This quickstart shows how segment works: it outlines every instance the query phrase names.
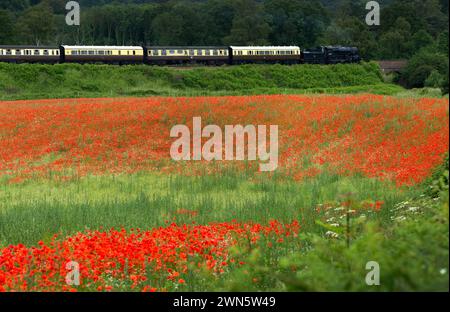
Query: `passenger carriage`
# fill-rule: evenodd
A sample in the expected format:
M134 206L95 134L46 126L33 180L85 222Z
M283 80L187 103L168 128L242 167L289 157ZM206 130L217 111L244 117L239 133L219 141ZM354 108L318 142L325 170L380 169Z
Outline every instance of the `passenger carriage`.
M301 52L300 47L296 46L230 46L231 64L254 63L276 63L293 64L300 63L301 57Z
M63 55L63 61L69 63L73 62L82 63L86 62L91 63L99 62L106 63L131 64L132 63L143 63L144 59L144 48L140 46L73 46L63 45L61 48Z
M219 65L228 63L229 57L229 49L225 46L150 46L145 48L146 59L146 63L153 64L193 64L198 63L202 64Z
M21 63L55 63L60 62L60 51L59 47L55 46L31 46L9 45L0 45L0 61L6 62Z

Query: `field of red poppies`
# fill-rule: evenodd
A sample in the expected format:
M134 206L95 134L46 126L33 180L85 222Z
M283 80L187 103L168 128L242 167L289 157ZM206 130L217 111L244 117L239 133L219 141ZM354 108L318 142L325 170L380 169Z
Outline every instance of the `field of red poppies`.
M299 180L306 176L314 176L325 170L345 175L360 173L366 176L392 180L400 184L412 184L422 181L434 167L442 162L443 155L448 149L448 99L406 99L369 95L347 96L292 96L209 97L179 98L50 100L2 102L0 106L1 124L0 174L12 183L31 177L46 176L51 172L61 173L61 178L71 178L66 174L69 168L72 175L77 175L113 173L130 173L145 170L191 173L201 168L189 164L180 166L170 162L170 146L173 139L169 136L170 128L177 124L192 125L192 117L199 116L210 124L224 125L247 124L274 124L280 127L280 171ZM237 164L241 167L253 164Z
M238 271L261 289L285 289L260 273L253 275L246 266L258 250L266 255L263 267L276 268L284 257L310 249L301 236L312 233L350 244L349 218L362 218L390 224L398 218L396 204L418 194L419 187L444 160L449 147L449 99L391 97L365 94L346 96L263 95L257 96L120 98L16 101L0 102L0 291L135 291L214 290L207 287L224 276L237 279L233 272ZM226 125L279 125L279 168L273 172L258 172L258 161L173 161L170 156L170 128L177 124L191 125L197 115L205 124ZM65 282L72 269L65 267L71 260L79 264L80 286ZM296 266L284 270L297 271Z

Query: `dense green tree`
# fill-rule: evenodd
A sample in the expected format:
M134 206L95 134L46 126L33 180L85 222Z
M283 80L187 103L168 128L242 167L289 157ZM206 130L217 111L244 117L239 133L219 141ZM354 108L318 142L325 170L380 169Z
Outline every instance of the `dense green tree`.
M415 51L420 50L420 49L428 46L434 43L433 37L427 32L424 30L420 30L414 34L412 38L412 44Z
M13 15L10 11L6 10L0 9L0 19L1 23L0 32L0 44L11 44L14 33L14 19Z
M204 6L203 11L203 15L204 19L207 29L205 36L205 43L210 44L224 44L223 39L230 33L232 26L233 18L235 13L235 9L230 1L216 0L209 0Z
M272 44L281 45L292 44L304 46L314 46L319 36L323 34L329 21L328 15L324 7L318 2L314 2L302 0L269 0L265 2L265 11L272 17L270 21L271 33L269 39Z
M39 45L47 43L54 43L54 40L52 40L52 35L54 35L54 15L52 10L48 3L44 2L40 4L32 7L31 7L25 11L23 15L18 19L17 24L17 30L20 34L20 38L26 40L22 43L27 43Z
M380 51L379 53L382 58L393 59L397 59L403 57L407 57L413 52L412 48L411 35L411 26L407 20L402 17L398 17L391 29L379 37L379 47Z
M270 43L268 39L271 29L268 23L268 17L265 13L262 6L253 0L234 0L235 13L232 24L230 35L225 38L224 42L228 44L243 45L262 45Z
M425 85L425 81L429 78L433 71L435 71L439 74L443 76L447 74L448 72L449 61L447 56L436 52L436 51L430 48L427 49L425 48L416 53L409 61L407 66L401 75L407 84L408 87L422 87Z
M4 9L12 11L22 11L29 7L30 3L28 0L1 0L0 3L0 9Z
M430 74L426 79L424 82L424 86L427 87L435 88L439 88L442 86L444 78L442 74L437 71L438 70L433 69Z
M154 40L153 44L166 45L172 45L175 43L179 43L183 41L183 21L182 17L178 16L174 16L168 12L164 12L157 15L152 22L152 28L154 36Z
M438 36L437 43L437 48L440 53L449 55L448 54L449 52L449 34L448 30L443 32Z

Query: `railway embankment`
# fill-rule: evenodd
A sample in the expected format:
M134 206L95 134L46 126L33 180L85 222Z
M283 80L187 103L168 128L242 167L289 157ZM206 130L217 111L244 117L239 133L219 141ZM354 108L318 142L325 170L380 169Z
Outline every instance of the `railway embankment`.
M374 62L364 62L360 64L317 65L253 65L209 67L203 66L185 68L138 65L121 66L93 64L60 64L54 65L32 64L12 64L0 63L0 100L51 98L157 96L233 95L257 94L302 93L359 93L394 94L402 90L400 86L384 83L379 65Z

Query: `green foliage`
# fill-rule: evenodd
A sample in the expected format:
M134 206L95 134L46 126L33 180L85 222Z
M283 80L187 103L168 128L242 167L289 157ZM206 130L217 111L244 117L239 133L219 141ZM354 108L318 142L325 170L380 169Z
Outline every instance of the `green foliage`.
M413 44L410 40L411 34L411 26L407 20L402 17L398 17L395 22L392 26L390 30L384 33L380 37L380 53L382 58L389 59L397 59L408 56L412 54L413 50L412 48Z
M13 37L13 16L11 12L7 10L0 9L0 21L2 25L2 27L0 27L0 42L5 42L10 39L9 38Z
M430 76L433 71L435 71L442 76L447 74L449 65L448 56L441 54L437 53L433 50L429 49L422 49L412 57L409 61L407 66L402 73L401 76L405 81L408 87L415 88L424 86L426 81ZM435 79L436 75L435 73L432 78Z
M52 8L45 2L43 2L24 11L23 15L18 19L17 24L17 30L24 34L26 41L32 43L36 45L40 45L50 40L50 38L54 31L53 12Z
M211 67L197 67L189 69L181 69L143 65L128 66L63 64L53 65L27 64L12 64L0 63L0 99L54 98L69 97L131 96L172 95L233 94L281 93L344 93L367 92L390 94L398 92L401 88L383 83L379 68L376 63L351 64L326 66L312 65L254 65Z
M282 278L287 290L296 291L413 291L421 290L434 291L448 290L448 224L424 218L414 220L404 221L400 224L395 225L387 231L382 229L374 223L368 225L359 238L352 242L349 248L342 241L330 241L316 235L303 237L310 243L311 250L305 254L297 254L287 257L281 261L282 266L286 268L296 267L296 274L287 274ZM380 285L370 286L366 284L365 279L367 273L366 264L370 261L376 261L380 267Z
M448 55L449 47L449 32L447 31L443 31L445 32L440 33L437 43L437 48L439 53L446 54Z
M267 18L264 13L262 6L252 0L235 0L234 3L235 14L229 36L224 38L223 42L229 45L265 45L269 42L267 39L271 29L266 20Z
M436 88L440 88L442 85L444 81L444 79L443 75L438 72L437 70L433 70L425 81L424 84L425 87Z
M422 29L415 33L412 38L412 42L414 49L414 51L417 51L425 47L432 45L434 42L433 38L429 33Z
M426 194L434 198L441 196L443 191L448 193L449 189L449 156L447 152L447 154L442 165L441 165L435 169L431 177L424 182L424 185L426 189Z

